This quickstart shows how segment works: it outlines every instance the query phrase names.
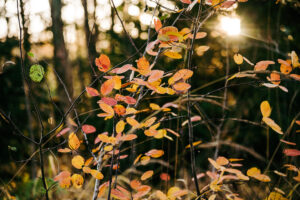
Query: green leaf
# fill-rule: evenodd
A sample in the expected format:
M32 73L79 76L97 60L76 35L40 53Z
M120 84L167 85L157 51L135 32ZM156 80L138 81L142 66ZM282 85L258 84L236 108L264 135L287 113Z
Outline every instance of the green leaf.
M34 66L33 64L30 68L30 73L29 75L32 81L36 82L40 82L42 80L45 73L43 66L36 64Z
M34 58L35 55L31 52L28 52L27 55L32 58Z

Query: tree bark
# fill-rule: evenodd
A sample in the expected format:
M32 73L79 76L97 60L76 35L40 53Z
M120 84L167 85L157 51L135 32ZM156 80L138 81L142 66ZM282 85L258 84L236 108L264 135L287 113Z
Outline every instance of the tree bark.
M54 54L54 66L59 75L62 79L66 86L70 94L71 98L73 97L72 70L68 60L68 54L65 43L63 32L63 23L61 17L62 0L49 0L50 5L51 9L52 27L53 36ZM61 100L62 108L62 109L65 113L68 107L69 103L69 102L67 97L64 91L63 87L58 87L58 94Z

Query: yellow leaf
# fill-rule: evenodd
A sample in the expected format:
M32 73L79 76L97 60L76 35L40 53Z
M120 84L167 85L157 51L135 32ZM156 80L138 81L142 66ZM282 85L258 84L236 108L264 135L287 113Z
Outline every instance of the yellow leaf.
M71 133L68 138L68 144L70 148L70 149L75 150L79 148L80 144L80 142L78 138L75 133Z
M93 177L100 180L104 178L103 174L97 170L91 169L91 172L90 172Z
M235 54L234 56L234 60L236 64L241 65L243 62L243 56L240 54Z
M182 57L182 55L176 52L171 51L167 50L169 51L165 51L164 55L165 55L170 58L177 59L181 59Z
M137 122L134 118L130 117L127 117L126 120L128 124L129 124L134 128L139 128L140 126L139 122Z
M160 110L160 106L156 104L152 103L149 104L151 105L149 105L152 110Z
M125 122L122 120L120 120L116 125L116 131L118 134L123 132L125 127Z
M79 174L73 174L71 178L73 185L75 188L81 188L83 184L84 180L82 176Z
M82 156L78 155L77 155L71 159L73 160L71 161L73 166L78 169L82 169L82 168L84 165L84 158Z
M104 147L104 151L110 151L114 148L113 147L112 145L109 145Z
M267 117L263 117L263 121L276 132L280 134L284 134L283 133L280 126L275 123L272 119Z
M270 105L268 101L263 101L260 105L260 109L263 116L264 117L269 117L271 114L271 109Z
M159 132L155 135L154 134L154 138L159 139L161 139L166 136L167 132L165 129L161 129L157 131Z

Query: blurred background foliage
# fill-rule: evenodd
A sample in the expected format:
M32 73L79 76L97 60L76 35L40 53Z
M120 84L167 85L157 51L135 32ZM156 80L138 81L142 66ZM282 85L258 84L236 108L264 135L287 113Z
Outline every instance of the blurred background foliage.
M139 56L131 45L115 13L108 0L23 0L20 6L21 22L23 29L24 56L26 72L28 76L30 65L39 64L44 67L46 74L41 83L32 83L34 100L40 108L46 132L54 128L61 118L60 112L65 112L70 104L55 73L55 69L66 85L74 100L99 72L95 66L94 59L102 53L108 54L114 66L127 59L126 63L134 63ZM233 61L233 56L237 51L254 63L264 60L288 59L288 53L294 50L299 53L300 36L299 31L300 5L299 1L285 0L252 0L242 4L230 12L241 19L242 34L236 37L227 37L220 33L218 16L229 14L221 11L207 22L201 30L208 33L207 37L196 42L192 64L196 73L192 79L192 88L195 89L224 76L227 52L230 60L230 74L241 71L254 69L250 65L244 64L239 67ZM261 126L230 120L232 118L249 120L261 124L261 117L259 106L261 101L268 100L273 108L272 117L285 131L299 109L299 84L290 80L283 81L282 85L288 88L289 92L261 87L259 81L245 78L232 81L228 92L228 114L221 140L247 147L264 158L260 160L247 152L229 145L220 146L220 156L245 158L245 166L250 167L254 165L264 168L280 139L278 134ZM25 135L37 139L40 129L36 114L32 106L32 101L24 84L21 72L18 34L19 34L16 0L0 0L0 109L7 113ZM163 159L174 167L168 168L155 163L160 172L168 172L175 178L185 177L184 173L189 173L189 154L184 150L187 143L187 128L180 125L185 119L180 117L163 122L163 127L169 127L183 135L178 141L160 140L151 140L135 147L136 155L151 148L164 148L166 153ZM0 124L0 169L1 185L7 183L37 147L17 135L5 121L1 119ZM148 36L148 29L156 4L154 0L113 0L128 32L143 53ZM40 172L38 165L38 157L34 157L10 185L15 194L24 194L21 199L38 199L42 189L38 188ZM94 125L99 133L111 130L111 124L96 117L98 106L95 100L84 95L77 106L82 121L88 116L87 123ZM178 14L175 12L185 6L180 1L160 0L155 16L160 18L164 25L170 25ZM58 173L57 161L62 169L70 167L69 157L58 154L56 148L46 152L47 177L52 178ZM216 122L221 118L222 110L219 106L206 102L199 101L197 104L205 120ZM209 165L207 158L213 157L214 147L197 149L196 156L197 173L205 172ZM170 71L185 67L183 60L174 60L161 56L155 68ZM215 140L204 122L194 126L195 141L202 140L204 144ZM208 94L221 97L223 93L223 81L198 91L195 95L203 95ZM162 105L178 97L148 96L141 103L140 108L147 107L150 102ZM174 25L180 29L190 26L192 13L187 13ZM277 153L274 163L278 168L287 158ZM53 139L45 148L59 147L60 139ZM292 141L299 141L299 136L293 130L288 139ZM209 46L209 50L203 53L196 49L203 44ZM179 160L175 163L175 143L178 143ZM131 166L125 161L121 161L121 171ZM180 116L185 116L185 108L183 107L176 113ZM270 69L279 70L279 64L274 64ZM159 181L159 177L153 178L153 186ZM193 115L199 115L198 111L193 108ZM151 28L150 35L154 35L155 31ZM34 57L28 56L29 51L33 53ZM137 143L146 139L142 136ZM89 137L92 142L96 135Z

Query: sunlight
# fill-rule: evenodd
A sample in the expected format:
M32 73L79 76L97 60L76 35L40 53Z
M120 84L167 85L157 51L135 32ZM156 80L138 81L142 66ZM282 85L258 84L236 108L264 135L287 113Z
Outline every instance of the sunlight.
M140 10L138 6L134 5L129 5L128 10L128 14L132 16L136 16L135 17L139 16L140 12Z
M231 36L235 36L239 35L241 31L240 24L240 19L235 17L222 16L220 20L220 22L221 30L225 32L227 34Z

